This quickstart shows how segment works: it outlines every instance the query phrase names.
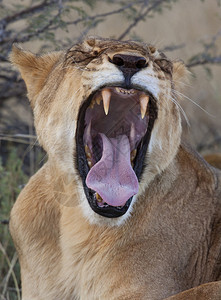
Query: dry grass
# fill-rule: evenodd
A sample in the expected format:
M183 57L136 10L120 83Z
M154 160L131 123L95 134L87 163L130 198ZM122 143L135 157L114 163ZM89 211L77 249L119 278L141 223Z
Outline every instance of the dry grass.
M18 195L30 176L40 167L39 161L42 161L42 157L44 154L39 147L36 152L33 146L33 141L28 147L23 143L19 143L18 139L22 138L26 142L25 136L16 136L16 145L11 139L11 136L6 137L11 140L7 148L8 154L5 159L5 163L3 164L0 157L0 300L21 300L20 273L20 269L17 254L10 235L8 223L11 209ZM24 164L24 159L27 154L29 155L28 160L26 156L26 164ZM30 140L30 136L26 137Z

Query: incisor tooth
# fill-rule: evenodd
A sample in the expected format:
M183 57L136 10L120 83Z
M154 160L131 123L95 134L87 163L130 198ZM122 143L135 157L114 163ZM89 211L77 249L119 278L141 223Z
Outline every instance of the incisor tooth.
M103 104L105 113L107 116L109 109L110 101L111 97L111 93L109 89L103 89L102 92Z
M149 96L145 95L141 95L143 96L140 96L140 101L141 111L141 115L142 119L143 119L146 113L147 107L149 100Z

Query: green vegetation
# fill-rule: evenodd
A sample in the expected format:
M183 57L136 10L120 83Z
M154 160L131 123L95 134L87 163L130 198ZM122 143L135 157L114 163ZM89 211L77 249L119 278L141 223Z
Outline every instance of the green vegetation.
M3 280L0 280L0 300L9 299L11 300L16 299L20 299L19 291L20 281L19 267L17 254L14 247L9 231L8 222L10 214L11 209L17 197L23 186L27 181L27 177L24 173L22 169L22 160L18 158L15 148L11 148L7 161L6 165L4 167L0 159L0 228L0 278Z

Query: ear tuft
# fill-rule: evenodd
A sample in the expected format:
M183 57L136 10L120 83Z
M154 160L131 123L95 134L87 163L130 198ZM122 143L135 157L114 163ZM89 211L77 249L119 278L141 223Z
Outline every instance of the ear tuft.
M11 62L20 69L21 67L22 69L29 68L33 68L33 63L35 59L35 55L32 53L28 51L23 50L21 46L17 44L13 44L12 51L9 57Z
M173 62L173 80L175 88L175 89L180 91L184 88L185 84L186 82L187 84L190 80L191 72L188 70L183 62L179 60Z

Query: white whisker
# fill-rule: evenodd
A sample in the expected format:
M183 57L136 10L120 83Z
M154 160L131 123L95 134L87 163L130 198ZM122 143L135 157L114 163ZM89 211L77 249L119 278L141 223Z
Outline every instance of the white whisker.
M188 100L199 108L204 112L211 117L213 117L214 119L215 116L211 114L207 111L204 109L198 104L193 100L187 96L180 92L174 89L171 90L179 96L183 97Z
M174 83L183 84L181 85L193 88L193 86L192 85L181 81L175 80L173 80Z
M188 127L190 127L190 123L188 118L184 110L177 100L171 96L168 98L167 97L169 96L165 94L162 94L170 101L172 101L177 107L181 114L181 116L182 114L186 122ZM163 102L162 103L163 105Z
M177 106L184 118L188 126L189 127L190 127L190 123L188 118L184 110L181 105L177 102L177 100L172 97L169 99L172 100L173 103Z

